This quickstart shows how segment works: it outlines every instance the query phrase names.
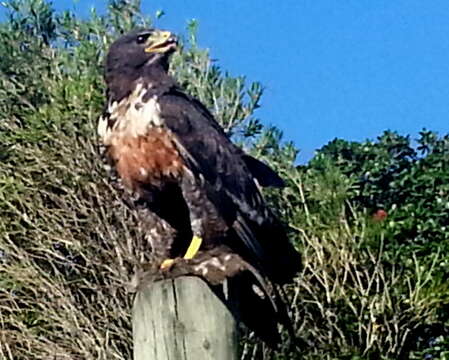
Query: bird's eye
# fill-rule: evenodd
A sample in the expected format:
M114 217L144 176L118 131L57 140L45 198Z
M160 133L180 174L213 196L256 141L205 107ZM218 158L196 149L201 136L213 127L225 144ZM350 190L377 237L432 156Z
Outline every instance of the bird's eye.
M137 44L142 44L146 42L150 35L148 34L144 34L146 35L139 35L136 40Z

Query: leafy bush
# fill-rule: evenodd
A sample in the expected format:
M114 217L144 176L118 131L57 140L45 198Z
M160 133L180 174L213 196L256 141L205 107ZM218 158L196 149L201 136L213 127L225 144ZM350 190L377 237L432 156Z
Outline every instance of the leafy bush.
M376 329L381 331L371 346L369 342L357 348L364 348L363 357L379 344L375 358L381 355L393 357L413 358L413 349L429 347L437 339L441 339L439 347L442 352L448 351L444 344L449 335L447 329L448 317L447 308L449 301L448 267L449 181L449 136L438 137L435 133L423 130L420 134L416 148L412 146L409 138L387 130L377 141L351 142L337 139L324 146L307 165L299 169L303 186L303 209L295 219L309 232L313 234L320 228L333 232L341 227L341 222L348 222L347 231L354 231L362 223L362 233L352 237L353 251L358 257L369 257L360 264L368 278L360 284L370 284L368 295L377 298L371 305L383 309L379 314L365 314L363 318L351 320L360 325L367 318L375 319ZM331 258L342 252L336 249L328 254ZM340 246L347 233L343 231L338 241ZM372 292L371 286L374 281L378 283L376 291ZM332 283L340 292L345 286ZM385 324L379 324L379 315L384 318ZM381 281L374 280L379 271ZM347 329L344 333L347 340L349 333ZM390 333L392 323L395 330ZM440 330L428 332L430 328ZM378 259L376 267L373 259ZM366 309L364 305L358 310Z
M388 215L388 233L397 246L405 245L406 250L418 251L422 255L434 252L442 245L441 249L447 251L448 230L449 192L449 136L439 137L435 133L425 130L420 133L417 150L411 146L409 138L387 131L376 142L352 143L341 140L336 140L322 148L310 164L310 168L321 168L323 163L330 163L355 184L350 198L357 203L373 211L383 209Z

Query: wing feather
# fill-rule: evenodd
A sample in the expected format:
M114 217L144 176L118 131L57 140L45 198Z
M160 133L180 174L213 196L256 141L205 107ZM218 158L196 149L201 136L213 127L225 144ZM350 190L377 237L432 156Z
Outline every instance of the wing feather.
M212 185L215 191L223 191L236 203L241 211L253 221L262 222L267 215L266 207L249 168L243 156L242 150L233 144L209 112L197 101L180 92L171 92L163 95L158 100L162 117L166 126L174 135L179 148L186 161L190 163L191 169L202 175L208 183Z
M232 227L238 236L248 255L275 281L281 283L290 281L300 269L300 260L299 255L289 241L282 226L267 207L258 188L255 179L260 185L277 186L283 185L282 180L266 165L247 155L239 148L233 144L213 117L200 102L179 91L170 91L160 96L158 100L163 121L174 136L181 154L193 173L205 181L204 189L208 192L210 198L218 208L223 217L230 212L234 218L226 220L232 222Z

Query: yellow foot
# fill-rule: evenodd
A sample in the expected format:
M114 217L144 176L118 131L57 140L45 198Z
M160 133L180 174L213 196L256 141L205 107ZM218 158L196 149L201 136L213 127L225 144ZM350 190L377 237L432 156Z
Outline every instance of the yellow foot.
M184 259L191 259L196 255L199 250L202 243L202 238L194 235L189 246L184 256Z
M169 270L173 265L175 260L173 259L166 259L161 263L160 268L162 270Z

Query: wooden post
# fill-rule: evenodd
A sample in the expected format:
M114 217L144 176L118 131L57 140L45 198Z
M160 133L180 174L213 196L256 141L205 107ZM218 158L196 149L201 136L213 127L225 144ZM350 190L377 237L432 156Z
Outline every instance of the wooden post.
M196 277L183 276L175 279L169 279L150 283L144 286L137 292L133 309L133 324L134 360L237 360L237 323L230 311L220 298L214 293L204 281Z

